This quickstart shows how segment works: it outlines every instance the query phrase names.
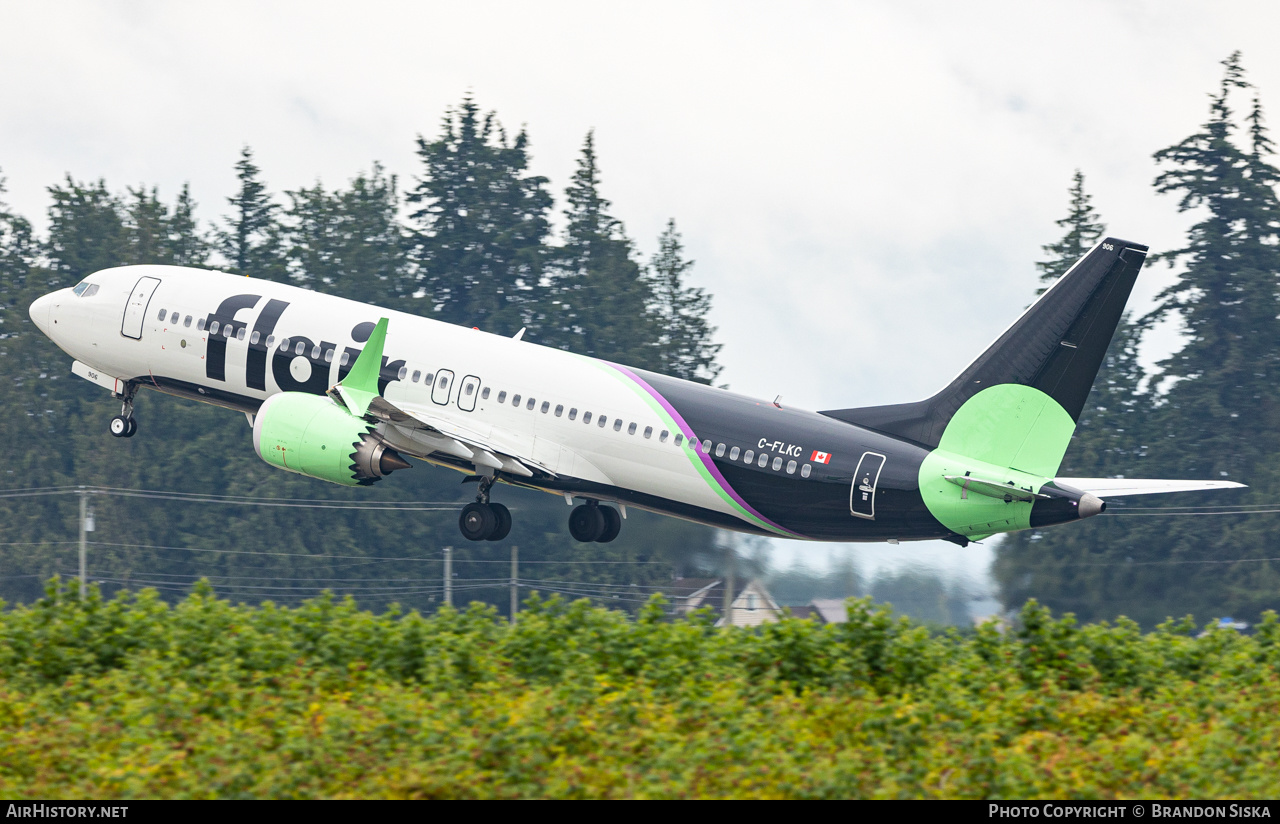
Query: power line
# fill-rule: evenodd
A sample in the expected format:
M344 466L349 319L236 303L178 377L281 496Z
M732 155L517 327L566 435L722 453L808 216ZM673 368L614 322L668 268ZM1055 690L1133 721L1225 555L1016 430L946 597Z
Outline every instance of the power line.
M1250 515L1280 513L1280 508L1245 510L1241 509L1225 511L1183 511L1179 508L1172 507L1164 508L1155 507L1143 510L1123 510L1106 513L1109 515L1138 517L1145 516L1168 517L1195 516Z
M61 486L29 488L13 490L0 490L0 498L11 498L85 493L113 497L143 498L183 502L240 506L253 506L326 509L389 511L441 511L455 509L461 502L447 501L417 501L369 503L358 503L338 501L327 499L277 498L258 496L222 495L210 493L189 493L155 490L86 486Z
M214 549L210 548L170 546L90 541L89 546L211 553L218 554L240 554L270 557L295 557L300 558L353 560L363 562L386 562L407 561L429 563L442 563L442 558L395 556L370 556L267 552L247 550ZM560 564L572 566L585 565L666 565L665 561L656 560L642 561L614 561L572 560L559 560L521 561L521 565L530 564L538 564L549 565ZM509 560L479 559L458 559L470 564L509 564Z
M1089 562L1074 562L1063 564L1065 566L1127 566L1160 565L1216 564L1229 564L1253 562L1259 562L1280 561L1280 558L1239 558L1237 559L1180 560L1144 561Z

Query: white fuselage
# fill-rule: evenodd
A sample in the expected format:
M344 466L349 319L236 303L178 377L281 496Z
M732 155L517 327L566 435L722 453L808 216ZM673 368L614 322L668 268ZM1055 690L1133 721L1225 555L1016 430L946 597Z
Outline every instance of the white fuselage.
M708 482L703 460L689 444L697 437L612 364L547 347L282 284L208 271L166 266L133 266L101 271L88 279L99 288L83 298L66 289L41 298L31 309L33 320L64 350L79 362L77 373L119 392L120 382L131 382L253 413L268 396L306 386L320 393L337 383L357 357L362 341L352 337L358 326L389 318L384 354L389 366L404 362L383 392L387 401L407 411L420 410L440 432L455 432L461 440L489 443L506 454L526 457L552 475L639 493L740 519L744 528L793 535L763 523ZM406 454L467 470L469 465L448 452L448 438L384 422L377 431L390 445ZM725 391L699 386L699 390L744 400ZM218 311L239 296L243 308ZM266 313L279 316L267 329L263 324Z

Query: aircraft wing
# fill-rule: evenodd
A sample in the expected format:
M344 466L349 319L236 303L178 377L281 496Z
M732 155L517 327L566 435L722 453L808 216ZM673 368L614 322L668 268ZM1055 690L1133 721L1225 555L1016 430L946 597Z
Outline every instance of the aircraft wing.
M555 473L550 468L526 455L521 455L512 438L510 443L500 435L479 433L437 415L429 407L405 403L394 404L379 395L369 400L364 416L397 427L427 452L441 452L473 463L480 467L487 467L526 477L532 477L537 473L554 477ZM329 393L332 397L350 408L347 395L336 388Z
M1139 479L1115 478L1056 478L1055 482L1102 498L1177 492L1200 491L1233 488L1245 488L1244 484L1228 481Z

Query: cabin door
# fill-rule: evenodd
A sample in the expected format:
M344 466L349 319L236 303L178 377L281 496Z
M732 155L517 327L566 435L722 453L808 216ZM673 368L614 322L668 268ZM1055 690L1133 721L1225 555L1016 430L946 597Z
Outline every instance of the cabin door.
M853 478L850 502L851 515L873 520L875 516L874 504L877 484L886 459L884 455L872 452L865 452L861 458Z
M160 283L159 279L152 277L142 277L133 288L129 296L124 313L122 325L122 335L137 340L141 339L143 326L148 306L154 292Z

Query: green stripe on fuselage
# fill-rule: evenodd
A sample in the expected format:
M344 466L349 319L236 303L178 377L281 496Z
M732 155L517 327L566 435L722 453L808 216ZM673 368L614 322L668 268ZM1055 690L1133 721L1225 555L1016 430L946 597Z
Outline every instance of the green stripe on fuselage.
M1009 502L965 490L943 476L970 473L975 477L1004 484L1010 482L1036 492L1056 474L1076 424L1067 412L1047 394L1035 388L1018 384L1001 384L987 388L968 400L951 418L936 449L923 460L919 472L919 490L925 505L938 521L958 535L974 536L1030 528L1031 502Z

